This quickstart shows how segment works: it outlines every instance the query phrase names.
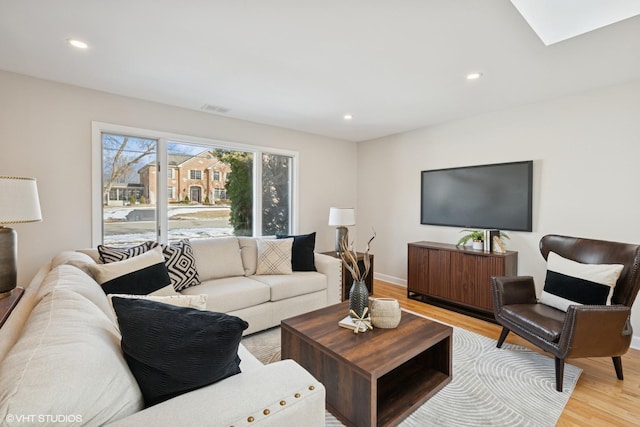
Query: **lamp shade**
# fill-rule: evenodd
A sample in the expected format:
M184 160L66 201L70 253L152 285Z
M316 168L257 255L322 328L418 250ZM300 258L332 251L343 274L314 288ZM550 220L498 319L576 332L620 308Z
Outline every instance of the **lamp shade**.
M0 225L6 224L42 221L42 217L40 207L36 182L35 178L28 178L0 176Z
M328 225L339 226L350 226L355 225L355 212L353 208L343 208L331 207L330 209L329 220Z

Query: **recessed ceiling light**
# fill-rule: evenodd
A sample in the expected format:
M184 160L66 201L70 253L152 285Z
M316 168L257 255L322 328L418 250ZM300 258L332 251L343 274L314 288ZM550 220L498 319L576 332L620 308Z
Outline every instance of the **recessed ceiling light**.
M343 117L344 120L352 120L353 116L350 114L345 114Z
M474 73L469 73L466 77L467 80L476 80L481 78L482 77L482 73L476 72Z
M76 39L67 39L67 42L72 46L79 49L87 49L88 47L87 43L84 42Z

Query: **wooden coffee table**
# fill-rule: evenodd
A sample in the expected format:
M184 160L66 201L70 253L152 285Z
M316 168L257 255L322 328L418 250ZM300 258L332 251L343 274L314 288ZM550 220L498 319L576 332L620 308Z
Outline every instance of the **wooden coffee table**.
M348 426L381 426L396 425L451 381L452 328L403 311L400 325L394 329L381 329L355 334L351 330L338 326L338 322L348 314L348 301L341 303L281 321L282 359L294 359L325 385L327 400L327 409Z

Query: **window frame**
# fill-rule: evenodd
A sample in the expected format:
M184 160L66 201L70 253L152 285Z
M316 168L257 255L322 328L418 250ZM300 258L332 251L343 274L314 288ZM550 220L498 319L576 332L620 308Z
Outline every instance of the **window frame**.
M167 146L168 142L205 146L212 149L218 148L223 149L252 152L254 156L253 167L253 236L261 236L262 224L262 154L271 154L291 157L292 165L290 173L291 179L291 193L290 230L291 234L298 234L299 212L299 175L298 171L299 153L295 151L272 147L177 134L161 131L132 127L97 121L92 121L92 152L91 169L92 207L91 211L92 247L103 243L102 158L102 133L118 134L157 140L157 156L156 161L158 165L157 178L156 215L157 241L166 244L168 240L168 219L167 210L159 208L168 201L168 173Z

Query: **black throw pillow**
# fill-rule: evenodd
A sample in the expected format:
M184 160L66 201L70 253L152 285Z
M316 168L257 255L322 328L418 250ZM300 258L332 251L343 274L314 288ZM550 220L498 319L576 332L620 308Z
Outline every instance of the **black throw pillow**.
M121 346L126 360L130 369L137 381L143 395L146 407L151 406L176 396L213 383L241 372L239 365L240 359L237 353L242 333L248 326L247 322L237 317L221 313L176 306L148 300L113 297L112 301L122 336Z
M277 239L294 238L292 249L292 271L316 271L314 254L316 233L314 232L306 235L277 235Z

